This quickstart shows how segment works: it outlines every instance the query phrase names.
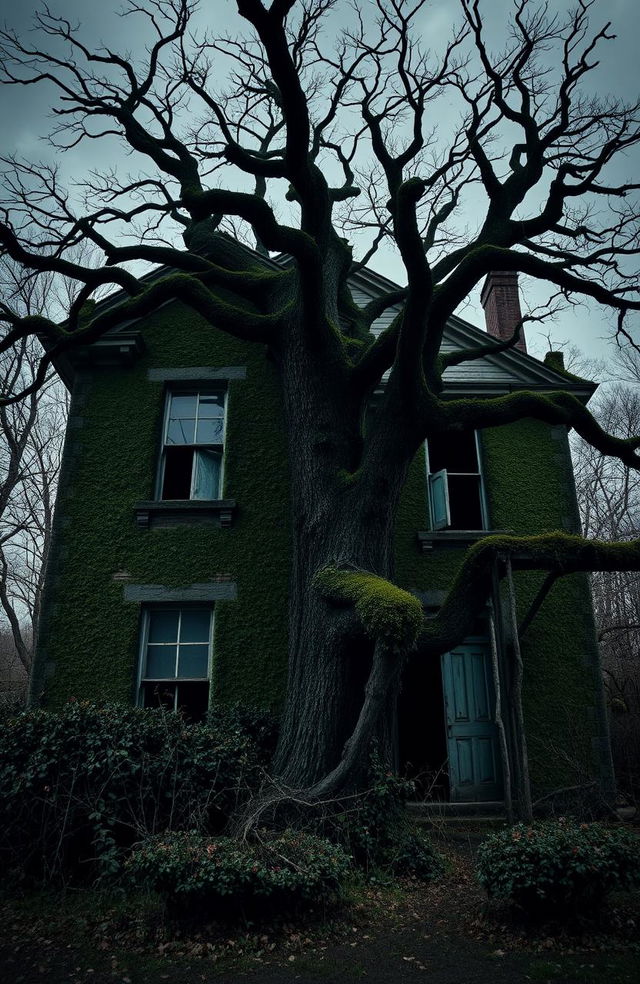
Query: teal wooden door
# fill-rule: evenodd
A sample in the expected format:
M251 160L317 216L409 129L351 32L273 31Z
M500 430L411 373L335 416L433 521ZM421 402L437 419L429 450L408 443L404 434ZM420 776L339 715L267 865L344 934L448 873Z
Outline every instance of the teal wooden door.
M442 656L442 670L449 769L450 797L452 801L487 801L502 799L502 781L497 730L495 723L495 698L489 648L487 639L466 639L463 644Z

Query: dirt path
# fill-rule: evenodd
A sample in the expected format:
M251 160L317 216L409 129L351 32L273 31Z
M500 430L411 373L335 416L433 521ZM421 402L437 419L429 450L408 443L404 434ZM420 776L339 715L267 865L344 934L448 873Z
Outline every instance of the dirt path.
M169 984L286 984L293 981L302 984L340 984L361 981L377 984L424 982L431 984L499 984L503 982L560 981L570 984L605 981L609 984L636 984L640 967L640 955L635 951L569 954L551 950L542 955L520 950L505 951L449 933L431 936L421 927L394 930L366 941L350 944L345 943L291 955L282 962L265 965L261 958L243 960L236 969L218 968L205 958L164 959L142 953L116 954L58 943L38 946L35 941L3 946L0 956L1 979L9 984L32 984L36 982L110 984L154 984L165 981Z

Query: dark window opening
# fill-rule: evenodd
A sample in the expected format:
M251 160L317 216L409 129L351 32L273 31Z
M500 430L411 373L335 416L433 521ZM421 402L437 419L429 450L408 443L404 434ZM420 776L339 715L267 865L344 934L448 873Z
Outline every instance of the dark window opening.
M147 708L163 709L167 711L179 711L185 719L193 723L201 722L206 716L209 703L209 681L185 682L165 682L153 681L143 683L142 690L142 707Z
M209 679L212 630L212 609L186 606L182 608L151 607L145 613L139 704L147 708L161 708L182 713L189 721L199 721L205 717L208 707L210 683Z
M160 484L160 499L165 500L217 500L221 495L222 463L225 422L225 397L223 392L183 392L179 391L168 395L164 421Z
M483 528L480 489L480 475L448 475L448 482L451 524L451 529L470 530L479 530Z
M482 481L475 431L458 434L440 435L429 440L427 447L427 456L429 476L429 498L431 527L435 530L481 530L486 528L483 507Z
M175 500L187 500L191 498L192 475L194 451L189 447L169 447L165 449L164 471L161 498Z
M460 473L475 473L479 471L475 431L468 431L457 434L438 435L429 439L428 446L430 472L435 472L445 469L449 472Z

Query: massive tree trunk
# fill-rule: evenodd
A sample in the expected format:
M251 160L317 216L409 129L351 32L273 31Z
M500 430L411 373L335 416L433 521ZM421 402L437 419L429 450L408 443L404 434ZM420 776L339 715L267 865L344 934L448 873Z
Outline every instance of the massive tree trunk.
M297 788L310 787L332 772L344 757L345 745L360 724L359 749L352 748L348 784L357 784L366 770L370 738L377 736L384 754L392 762L397 682L399 675L390 665L381 694L380 659L374 660L376 640L358 618L352 605L341 605L320 589L316 575L328 569L361 572L387 580L393 580L395 517L408 461L406 453L397 453L382 473L362 476L362 461L364 401L355 399L337 372L331 387L316 352L294 347L284 352L281 367L290 464L292 512L292 561L289 604L289 677L279 744L274 765L276 773L287 785ZM392 661L399 666L402 657L395 652ZM366 703L367 721L360 720Z
M335 493L305 522L302 517L294 525L293 563L289 605L290 620L289 671L287 698L275 766L278 773L289 785L308 786L329 773L340 761L346 742L353 732L365 698L365 687L371 671L375 641L367 636L351 609L338 606L323 595L314 578L318 572L337 565L370 572L391 579L392 518L380 514L354 517L351 509L356 493ZM393 727L393 709L390 705L386 721L380 723L380 737L391 734Z

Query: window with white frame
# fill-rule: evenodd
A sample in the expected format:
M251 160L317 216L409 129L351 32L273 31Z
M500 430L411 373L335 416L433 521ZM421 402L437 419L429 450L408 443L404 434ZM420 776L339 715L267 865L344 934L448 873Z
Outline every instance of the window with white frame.
M486 528L486 512L477 434L472 430L455 435L449 434L436 436L428 440L426 447L431 528L435 530L481 530Z
M148 607L143 613L138 704L144 707L181 711L189 720L200 720L205 716L209 702L213 612L211 607Z
M159 480L159 498L163 500L215 500L220 498L222 483L222 468L225 424L225 393L221 391L192 390L168 392L163 431L163 446Z

